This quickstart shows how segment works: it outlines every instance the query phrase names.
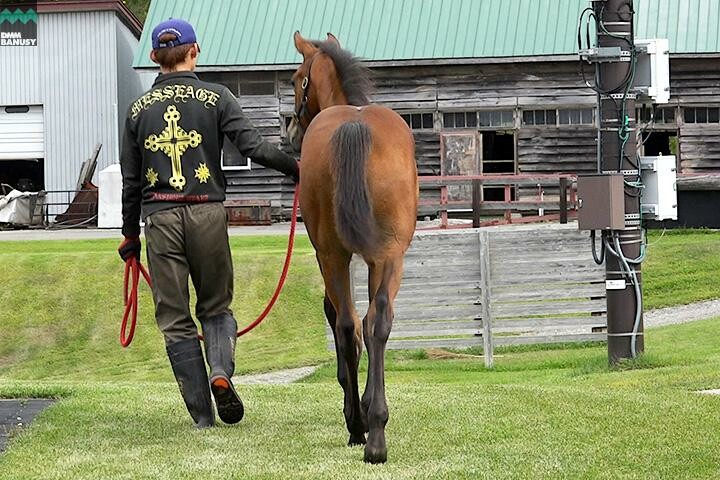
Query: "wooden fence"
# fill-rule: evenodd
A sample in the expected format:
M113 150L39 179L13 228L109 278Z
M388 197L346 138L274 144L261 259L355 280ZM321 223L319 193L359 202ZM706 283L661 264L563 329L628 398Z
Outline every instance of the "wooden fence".
M606 314L604 268L593 263L588 234L579 232L576 225L545 224L504 226L475 229L418 232L406 256L402 287L395 301L395 319L388 348L401 349L483 346L486 365L491 366L493 346L498 345L600 340L605 340ZM367 268L361 259L353 258L351 275L356 306L361 319L368 309ZM327 334L333 349L332 334L328 328Z
M451 210L473 210L473 227L487 226L510 223L533 223L543 220L558 220L562 223L567 223L568 215L575 216L577 207L576 175L572 174L484 174L479 175L429 176L418 176L421 187L440 187L440 198L421 200L419 204L419 214L437 211L440 215L440 228L449 228L448 213ZM504 192L504 200L496 201L483 199L482 186L502 187ZM450 188L463 188L472 193L452 198L450 194ZM503 219L482 220L483 215L502 213ZM543 191L548 187L557 191L557 195L543 197ZM518 197L521 189L523 192L522 197L513 199L513 190ZM530 198L529 191L537 191L536 198ZM521 218L513 218L512 213L523 213ZM538 215L527 215L534 211ZM545 214L550 211L557 212L553 214ZM568 191L570 198L568 203Z

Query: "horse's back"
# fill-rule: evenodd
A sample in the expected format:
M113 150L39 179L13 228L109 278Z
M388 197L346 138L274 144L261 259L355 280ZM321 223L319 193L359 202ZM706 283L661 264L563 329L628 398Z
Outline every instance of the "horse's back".
M417 174L412 133L402 118L387 107L372 105L366 107L344 106L335 106L322 111L313 121L305 135L301 157L301 209L311 237L317 248L323 237L328 237L335 233L340 240L348 240L341 234L337 234L339 220L337 214L335 188L339 180L338 147L332 142L344 130L354 125L369 136L368 148L364 168L367 184L367 192L372 210L369 217L377 234L376 250L404 250L408 247L414 233L418 196ZM346 248L357 253L369 254L360 247L353 248L351 241L344 241ZM364 212L355 212L356 216Z

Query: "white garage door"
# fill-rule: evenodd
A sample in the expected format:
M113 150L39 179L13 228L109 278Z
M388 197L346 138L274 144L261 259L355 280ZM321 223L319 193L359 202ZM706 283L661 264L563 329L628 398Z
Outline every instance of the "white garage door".
M45 157L44 140L43 106L0 106L0 160L40 159Z

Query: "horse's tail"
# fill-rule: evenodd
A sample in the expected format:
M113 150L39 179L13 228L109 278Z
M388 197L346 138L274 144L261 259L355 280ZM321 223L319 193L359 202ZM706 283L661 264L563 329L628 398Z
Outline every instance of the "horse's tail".
M367 165L372 141L370 129L366 124L358 121L343 123L333 134L332 143L335 176L336 178L334 194L335 218L336 228L340 238L348 249L357 252L365 252L375 243L376 229L373 212L372 200L369 194L367 178Z

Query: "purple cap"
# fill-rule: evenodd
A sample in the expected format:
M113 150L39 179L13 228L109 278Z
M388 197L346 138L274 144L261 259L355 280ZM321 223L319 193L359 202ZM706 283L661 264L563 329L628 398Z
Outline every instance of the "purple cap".
M195 43L197 42L195 31L191 24L184 20L171 18L160 23L155 27L152 33L152 45L153 49L157 49ZM160 42L159 38L166 33L176 34L177 40L165 42Z

